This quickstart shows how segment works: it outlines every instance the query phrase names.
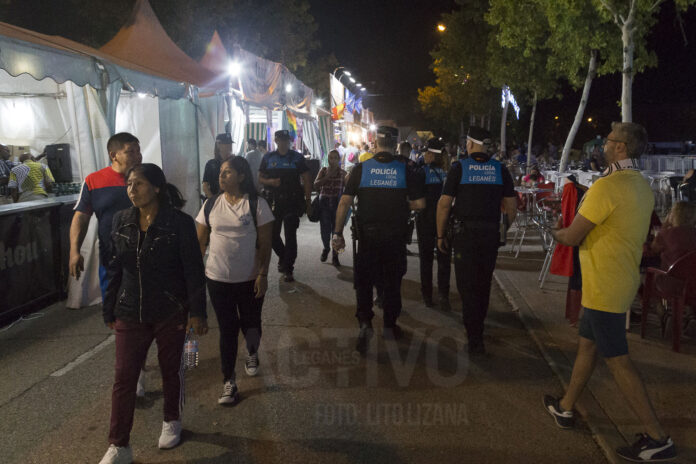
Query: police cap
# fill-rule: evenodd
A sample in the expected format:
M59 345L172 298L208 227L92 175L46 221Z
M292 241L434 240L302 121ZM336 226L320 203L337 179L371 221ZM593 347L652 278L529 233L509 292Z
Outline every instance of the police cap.
M487 130L483 128L475 126L471 126L467 134L467 139L471 140L475 143L482 145L489 144L492 142L492 137L491 133Z
M445 145L442 141L442 140L436 138L432 138L426 142L426 151L438 154L442 152L445 147Z
M290 134L288 130L279 130L274 133L275 138L280 139L291 139Z
M398 137L398 129L393 127L387 126L379 126L376 134L377 138L386 139L390 139L394 142Z
M226 144L230 144L234 143L229 133L221 133L216 136L216 141L217 143Z

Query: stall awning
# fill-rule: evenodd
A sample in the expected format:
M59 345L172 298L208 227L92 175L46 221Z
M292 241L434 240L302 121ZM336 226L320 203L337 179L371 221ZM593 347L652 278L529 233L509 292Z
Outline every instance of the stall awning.
M202 89L217 89L226 87L226 79L217 78L216 74L198 64L178 47L167 34L164 30L147 0L137 0L129 20L109 42L100 48L100 51L125 62L146 70L148 75L158 75L177 82L193 84Z
M136 92L145 93L163 98L177 99L186 97L189 91L186 83L171 80L159 72L119 59L101 51L59 36L50 36L4 23L0 23L0 67L13 76L27 74L38 80L49 78L59 83L70 81L80 86L89 85L98 90L112 82L123 81L125 87Z

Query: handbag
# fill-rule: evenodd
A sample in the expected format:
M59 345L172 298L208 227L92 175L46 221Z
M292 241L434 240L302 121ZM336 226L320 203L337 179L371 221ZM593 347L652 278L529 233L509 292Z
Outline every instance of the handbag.
M319 222L320 218L320 208L321 210L320 196L316 195L311 203L311 215L308 216L309 221L314 223Z

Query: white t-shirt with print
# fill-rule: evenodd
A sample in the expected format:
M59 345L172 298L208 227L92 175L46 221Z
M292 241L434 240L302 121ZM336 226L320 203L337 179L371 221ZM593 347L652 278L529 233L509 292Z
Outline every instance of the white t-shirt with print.
M211 228L208 257L205 271L207 277L216 281L228 283L237 283L255 280L258 273L258 267L255 259L256 255L256 241L257 235L253 219L250 213L250 203L247 194L235 205L230 204L224 194L219 196L209 215L209 219ZM259 196L257 207L257 222L259 227L273 221L274 217L266 200ZM207 226L204 211L204 204L196 218L196 222Z

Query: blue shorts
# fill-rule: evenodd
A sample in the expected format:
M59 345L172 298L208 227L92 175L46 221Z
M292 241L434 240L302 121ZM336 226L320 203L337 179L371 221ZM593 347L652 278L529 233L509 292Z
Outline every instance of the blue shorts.
M584 338L591 340L596 344L598 352L605 358L617 357L628 354L628 348L625 329L626 317L626 313L613 313L585 308L583 308L583 314L579 326L579 335Z

